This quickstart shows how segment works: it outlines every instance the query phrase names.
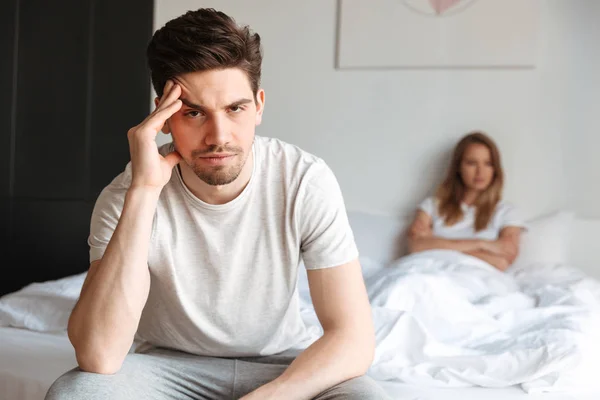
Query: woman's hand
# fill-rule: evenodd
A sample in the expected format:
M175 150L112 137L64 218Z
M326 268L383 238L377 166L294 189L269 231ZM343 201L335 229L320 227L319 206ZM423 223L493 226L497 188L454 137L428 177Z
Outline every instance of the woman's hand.
M511 255L510 249L505 244L505 243L499 240L494 241L482 240L481 243L481 250L489 253L493 255L503 257L508 259Z
M517 227L506 227L500 232L499 239L492 241L482 241L480 250L495 256L501 257L507 260L507 261L510 266L517 258L519 251L519 247L521 228Z
M465 254L471 255L484 261L495 267L497 269L501 271L505 271L510 265L508 260L504 257L492 254L487 251L480 250L478 251L465 252Z

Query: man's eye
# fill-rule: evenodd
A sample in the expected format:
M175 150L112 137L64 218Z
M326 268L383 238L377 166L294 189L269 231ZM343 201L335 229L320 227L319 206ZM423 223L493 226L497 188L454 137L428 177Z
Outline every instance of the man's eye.
M186 113L185 114L185 115L193 118L199 117L201 115L199 111L193 110L194 111L190 111Z
M230 111L234 113L237 113L242 111L243 109L242 107L238 105L239 106L234 106L230 107Z

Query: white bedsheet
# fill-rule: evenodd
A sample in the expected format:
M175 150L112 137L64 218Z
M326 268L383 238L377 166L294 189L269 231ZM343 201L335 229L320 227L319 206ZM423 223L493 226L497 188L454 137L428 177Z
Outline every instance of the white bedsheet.
M401 382L426 387L453 388L475 386L500 388L518 385L527 393L548 392L600 392L596 373L600 366L600 349L596 342L600 336L600 284L575 269L558 265L534 265L504 273L476 258L452 251L434 250L407 256L369 276L366 281L372 306L377 338L376 356L369 374L379 380ZM317 337L319 333L316 317L306 293L301 291L304 319Z
M59 333L37 332L21 329L6 327L0 327L0 400L43 400L48 389L55 380L65 372L77 366L74 352L65 332Z
M75 356L65 333L51 333L35 332L14 328L0 327L0 400L43 400L46 392L54 380L64 372L75 366ZM393 400L543 400L596 400L600 397L599 393L585 396L558 394L546 394L542 397L526 394L521 390L513 387L497 389L479 388L464 388L446 389L419 387L389 381L380 383Z
M384 381L379 383L394 400L598 400L600 397L600 392L584 394L550 393L536 394L530 394L526 393L521 389L516 387L502 388L483 388L479 387L459 388L442 388L420 387L389 381Z

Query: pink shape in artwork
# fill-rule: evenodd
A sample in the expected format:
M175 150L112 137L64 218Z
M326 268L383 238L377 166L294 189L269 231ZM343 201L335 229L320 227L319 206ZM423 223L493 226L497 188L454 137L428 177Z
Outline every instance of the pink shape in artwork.
M443 13L454 6L458 4L462 0L429 0L431 5L437 14L439 15Z

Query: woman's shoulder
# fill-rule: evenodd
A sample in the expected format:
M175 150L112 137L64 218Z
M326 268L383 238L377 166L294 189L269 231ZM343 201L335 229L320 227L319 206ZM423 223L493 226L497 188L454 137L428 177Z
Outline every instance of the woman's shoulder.
M501 200L497 203L496 208L496 213L500 213L505 212L512 210L516 210L517 206L513 202L506 200Z
M516 204L510 201L505 200L501 200L496 207L495 213L495 218L497 222L501 227L508 226L514 226L525 227L526 225L523 217L520 210Z
M437 198L434 196L430 196L422 200L418 207L418 210L421 210L433 217L437 214L437 210L439 202Z

